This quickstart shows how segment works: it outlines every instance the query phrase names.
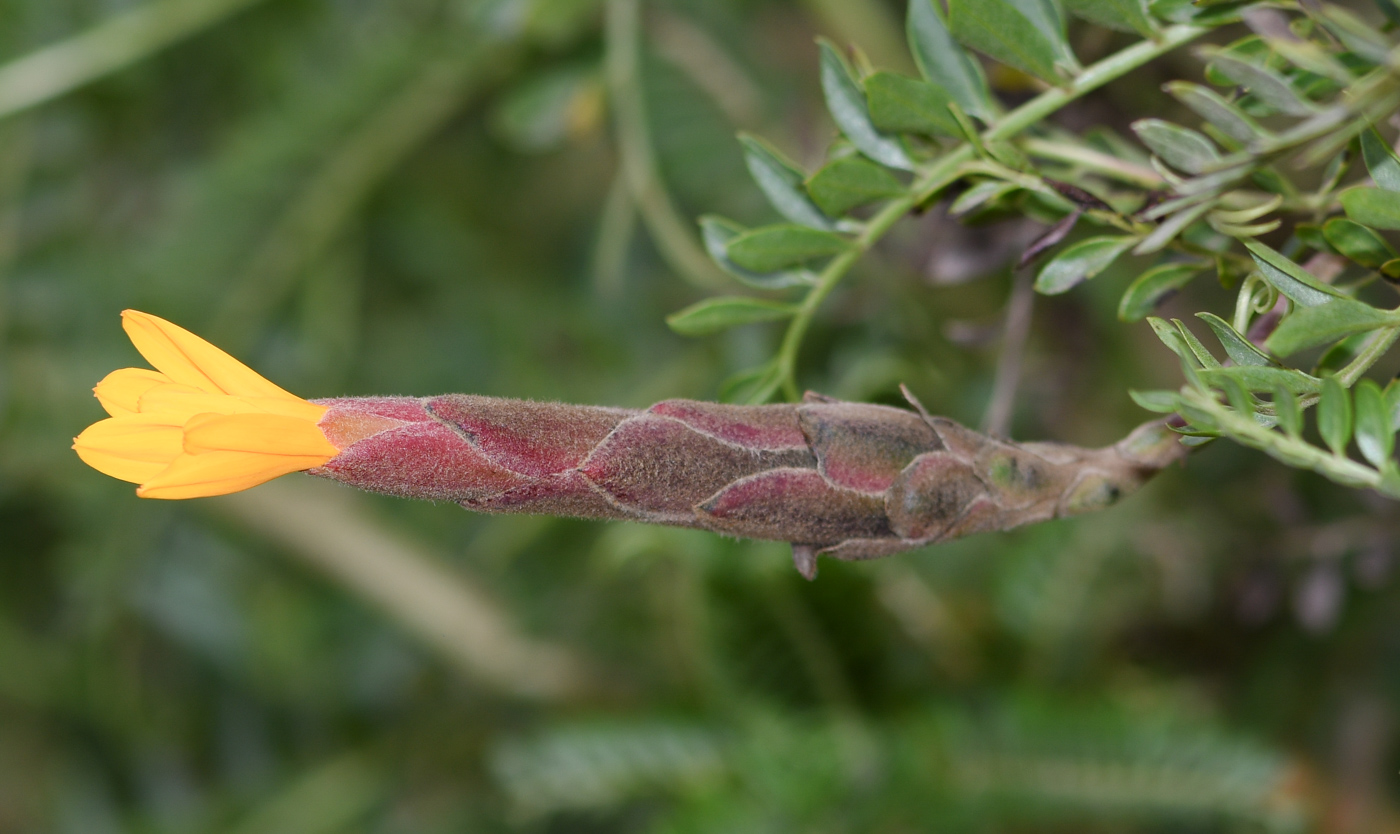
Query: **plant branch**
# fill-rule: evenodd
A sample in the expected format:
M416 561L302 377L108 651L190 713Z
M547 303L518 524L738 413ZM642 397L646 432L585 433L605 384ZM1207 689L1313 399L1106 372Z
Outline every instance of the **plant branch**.
M864 253L872 247L901 219L916 207L926 202L961 176L962 166L975 157L973 145L965 142L924 168L906 194L890 201L868 221L850 249L832 259L821 272L815 285L801 303L785 334L777 357L778 383L790 398L796 398L795 367L798 353L815 312ZM982 143L1009 139L1042 121L1072 101L1205 34L1210 29L1183 24L1164 29L1159 40L1139 42L1086 68L1068 85L1048 90L1000 119L980 136ZM775 385L757 393L756 398L768 399ZM632 0L613 0L617 2L636 2Z

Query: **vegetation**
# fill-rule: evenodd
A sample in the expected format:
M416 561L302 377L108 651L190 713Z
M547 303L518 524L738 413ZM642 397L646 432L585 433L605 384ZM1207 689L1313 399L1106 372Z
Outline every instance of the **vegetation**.
M1396 431L1400 424L1393 281L1400 275L1400 160L1392 150L1400 84L1392 0L1349 3L1092 0L804 0L405 0L395 3L228 0L15 0L0 6L0 563L0 832L703 831L1381 831L1397 828L1397 744ZM901 405L902 382L934 413L1017 438L1106 446L1158 412L1200 451L1115 509L858 564L826 564L815 584L796 576L785 546L623 523L492 516L350 492L297 475L238 495L176 503L142 500L78 462L68 440L101 414L88 389L111 368L137 363L116 322L122 308L146 309L208 337L289 390L311 397L460 392L639 408L670 397L766 402L812 390L849 400Z

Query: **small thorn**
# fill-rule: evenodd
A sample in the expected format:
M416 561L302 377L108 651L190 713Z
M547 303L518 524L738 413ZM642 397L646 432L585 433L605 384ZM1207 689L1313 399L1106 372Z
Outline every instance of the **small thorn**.
M814 580L817 574L817 552L815 547L811 545L792 543L792 552L794 564L800 574L809 581Z
M835 403L841 402L839 399L820 393L808 390L803 394L803 402L808 404Z

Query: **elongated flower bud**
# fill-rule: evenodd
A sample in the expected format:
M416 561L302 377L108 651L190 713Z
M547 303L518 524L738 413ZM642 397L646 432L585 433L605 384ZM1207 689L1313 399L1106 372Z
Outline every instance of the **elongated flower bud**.
M798 570L811 579L819 553L845 560L870 559L941 541L1105 508L1140 487L1150 476L1186 453L1162 422L1146 423L1116 445L1097 450L1047 443L1018 444L978 434L944 418L910 410L838 401L810 393L803 404L745 406L672 399L642 411L460 395L302 400L282 390L204 340L156 317L127 310L124 325L140 351L158 370L116 370L94 389L110 416L76 437L74 447L88 464L115 477L136 482L143 497L184 498L231 493L297 470L380 493L410 498L454 501L471 510L630 520L705 529L731 536L791 542Z
M630 520L705 529L737 537L791 541L798 569L811 578L819 553L848 561L875 558L977 532L996 530L1105 508L1139 488L1152 474L1186 454L1175 435L1159 422L1146 424L1112 447L1089 449L1046 443L1017 444L981 435L945 418L883 406L842 402L810 394L802 405L740 406L673 399L639 411L457 395L423 398L324 399L328 410L319 425L341 453L310 473L379 493L456 502L471 510Z

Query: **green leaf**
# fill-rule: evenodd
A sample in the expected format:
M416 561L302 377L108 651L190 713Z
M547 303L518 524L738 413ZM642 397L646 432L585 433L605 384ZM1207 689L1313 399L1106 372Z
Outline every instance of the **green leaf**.
M743 284L759 289L770 290L816 283L816 276L808 270L793 270L764 273L746 269L731 260L728 253L728 244L746 231L743 227L726 219L711 215L700 218L702 238L708 253L718 266Z
M1136 243L1139 238L1132 236L1104 236L1083 240L1065 249L1046 263L1036 278L1035 290L1046 295L1060 294L1099 274Z
M847 62L829 41L820 38L820 77L828 109L841 132L862 153L871 159L893 168L912 170L914 165L897 137L880 131L873 124L864 93Z
M1105 27L1134 32L1149 38L1155 34L1157 28L1147 13L1147 0L1065 0L1069 10L1080 17Z
M832 230L834 225L802 190L804 175L801 170L770 145L757 137L740 133L739 140L743 149L748 170L775 210L785 218L795 223L825 230Z
M949 208L949 212L952 216L957 217L967 214L1010 193L1021 190L1019 185L999 180L988 180L975 184L956 198Z
M1250 391L1265 392L1284 388L1296 394L1315 394L1320 390L1321 380L1296 369L1273 367L1249 366L1232 365L1215 369L1206 369L1199 372L1204 383L1211 384L1214 377L1223 375L1230 377Z
M943 88L966 112L987 122L996 116L999 109L991 95L980 62L967 53L951 34L939 5L940 0L909 0L906 24L906 30L911 52L920 71L927 80Z
M1318 252L1339 254L1333 245L1326 240L1322 227L1311 223L1297 223L1294 227L1294 233L1304 245Z
M783 380L783 372L776 361L771 361L762 365L738 372L721 383L718 394L721 401L751 404L761 404L769 401L780 388Z
M1295 116L1307 116L1315 113L1316 107L1303 98L1286 77L1268 67L1248 62L1232 55L1217 51L1212 53L1210 68L1218 74L1247 89L1259 100L1276 111Z
M1318 430L1324 441L1337 455L1344 455L1352 433L1352 410L1350 397L1335 376L1326 378L1323 382L1317 415Z
M881 71L873 74L864 82L872 120L878 129L885 131L961 137L962 131L948 107L951 99L947 91L937 85L888 72Z
M1369 344L1373 336L1371 331L1363 331L1347 337L1331 345L1324 351L1315 364L1313 373L1320 375L1340 372L1360 355L1361 351Z
M1173 81L1163 86L1167 92L1191 109L1226 136L1245 146L1270 136L1269 132L1236 106L1205 86L1183 81Z
M850 245L847 239L833 233L794 224L776 224L747 231L730 240L727 245L727 256L740 267L760 273L774 272L818 258L834 255L846 250Z
M1391 45L1378 28L1364 21L1347 10L1332 4L1326 4L1317 9L1317 15L1327 29L1335 35L1347 49L1370 63L1377 64L1386 61Z
M1254 240L1248 240L1244 242L1263 275L1273 286L1299 306L1307 307L1325 304L1334 299L1344 296L1334 288L1320 281L1297 264L1266 245Z
M815 173L806 184L807 191L823 212L834 217L839 217L855 207L903 193L904 187L886 168L856 157L847 157L834 160Z
M1384 396L1378 384L1370 379L1363 379L1354 387L1355 413L1355 434L1357 445L1363 456L1374 466L1380 467L1389 460L1394 450L1395 437L1391 429Z
M1288 436L1296 439L1301 436L1303 425L1303 416L1301 407L1293 391L1285 386L1279 386L1272 389L1272 399L1279 425Z
M1377 186L1389 191L1400 191L1400 161L1391 147L1384 141L1372 127L1361 134L1361 146L1364 161L1371 176Z
M1142 392L1134 390L1129 390L1129 396L1141 407L1151 412L1168 414L1173 413L1177 410L1178 393L1171 391L1150 391Z
M1348 217L1357 222L1375 228L1391 230L1400 229L1400 193L1376 187L1359 186L1348 189L1340 194L1339 198Z
M1183 362L1183 366L1193 368L1198 367L1199 363L1175 327L1169 322L1158 317L1149 316L1146 320L1163 344L1180 358Z
M1324 239L1333 248L1355 262L1370 269L1379 269L1387 262L1397 257L1396 253L1385 240L1369 228L1353 221L1342 218L1334 218L1325 223L1322 230Z
M1235 330L1230 324L1215 314L1207 312L1199 312L1195 315L1205 322L1212 330L1230 358L1239 366L1270 366L1276 364L1266 355Z
M1312 307L1299 307L1283 319L1266 343L1269 350L1281 356L1286 356L1309 347L1333 341L1355 333L1400 324L1395 314L1349 298L1337 298L1329 303Z
M667 317L665 322L677 333L688 336L707 335L740 325L779 320L792 317L798 309L797 305L741 296L726 296L706 299Z
M1219 370L1223 366L1219 361L1180 319L1171 319L1172 323L1201 366L1204 371Z
M1212 142L1200 133L1159 119L1143 119L1133 123L1131 127L1141 141L1161 159L1172 167L1189 174L1201 174L1221 159Z
M951 32L962 43L1001 62L1052 83L1062 82L1055 65L1060 52L1054 41L1009 0L949 0L949 19Z
M1207 264L1196 262L1162 264L1149 269L1132 282L1123 295L1118 310L1118 317L1124 321L1140 321L1148 315L1167 298L1179 290L1205 269Z
M1383 392L1390 426L1392 433L1400 431L1400 378L1392 379Z
M1061 0L1008 0L1009 4L1021 12L1053 45L1057 53L1057 60L1065 67L1077 71L1079 66L1068 39L1067 24L1061 4Z
M1215 387L1224 392L1230 405L1239 415L1253 417L1255 412L1251 399L1237 381L1228 376L1218 376L1212 383Z

